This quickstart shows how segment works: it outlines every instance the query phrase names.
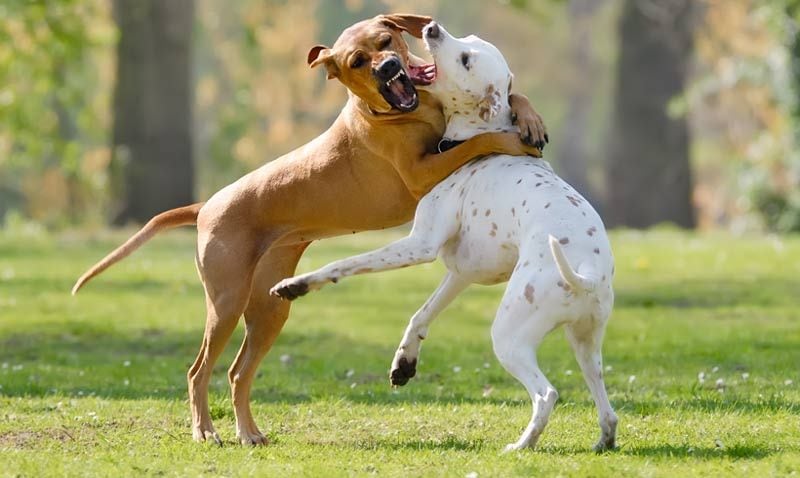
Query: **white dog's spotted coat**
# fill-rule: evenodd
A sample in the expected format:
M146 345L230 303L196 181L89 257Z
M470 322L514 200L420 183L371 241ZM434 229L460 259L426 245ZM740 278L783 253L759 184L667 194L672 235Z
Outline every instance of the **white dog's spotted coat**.
M614 268L609 242L599 215L578 192L556 175L546 162L538 159L497 155L465 165L427 194L419 203L410 235L379 250L332 263L316 271L285 280L274 287L273 293L286 296L286 290L313 290L350 275L398 268L435 260L440 254L449 271L438 288L411 320L392 363L392 383L401 385L414 375L421 344L433 319L470 283L491 284L509 281L491 330L494 350L501 364L525 386L533 402L533 415L521 438L506 449L533 447L545 427L558 395L537 364L536 350L546 333L563 324L598 410L601 433L596 449L614 448L617 418L609 402L602 375L601 343L613 303L612 279ZM437 78L431 89L443 103L448 123L445 139L465 139L484 131L513 131L507 101L512 75L503 57L494 46L474 36L456 40L440 26L431 23L425 30L426 45L437 63Z

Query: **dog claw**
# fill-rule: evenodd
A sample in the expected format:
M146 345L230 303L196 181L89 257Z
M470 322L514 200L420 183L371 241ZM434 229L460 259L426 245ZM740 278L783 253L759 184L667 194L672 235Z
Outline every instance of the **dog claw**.
M417 360L415 359L409 362L405 357L401 357L398 361L397 366L390 371L390 382L392 386L402 386L408 383L409 380L415 376Z
M217 432L207 431L206 431L203 438L205 442L210 442L222 448L223 444L223 443L220 437Z
M194 441L199 442L212 442L217 445L221 447L223 443L218 433L211 428L210 429L194 428L193 431L193 437Z
M247 437L241 437L240 440L241 445L248 446L258 446L269 445L269 440L263 435L260 434Z
M301 296L306 295L309 291L309 285L305 282L293 282L285 280L277 284L270 291L270 295L277 296L285 300L294 300Z

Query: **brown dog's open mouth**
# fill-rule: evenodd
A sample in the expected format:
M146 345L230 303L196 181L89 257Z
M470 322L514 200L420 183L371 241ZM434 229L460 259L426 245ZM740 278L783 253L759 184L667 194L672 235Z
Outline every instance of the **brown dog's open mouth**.
M435 77L435 67L432 65L425 65L419 66L409 65L409 73L402 69L392 78L380 85L379 91L387 102L394 108L403 112L407 112L412 111L418 107L419 99L415 85L430 85Z

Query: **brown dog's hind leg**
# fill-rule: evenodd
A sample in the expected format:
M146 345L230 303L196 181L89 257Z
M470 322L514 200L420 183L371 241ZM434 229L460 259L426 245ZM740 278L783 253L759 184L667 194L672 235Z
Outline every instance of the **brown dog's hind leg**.
M267 252L257 266L253 282L250 300L245 313L246 334L240 349L228 373L236 417L236 433L241 445L260 445L267 444L267 439L259 430L252 416L250 405L250 391L257 368L279 334L288 316L291 303L269 295L270 288L282 278L292 275L301 256L309 243L278 247Z
M213 426L208 406L208 388L214 364L224 349L239 319L248 303L254 268L257 261L257 248L251 239L241 232L233 234L206 234L201 231L198 236L197 268L203 282L206 294L207 318L203 340L197 358L187 373L193 437L197 441L213 440L221 445L220 439Z

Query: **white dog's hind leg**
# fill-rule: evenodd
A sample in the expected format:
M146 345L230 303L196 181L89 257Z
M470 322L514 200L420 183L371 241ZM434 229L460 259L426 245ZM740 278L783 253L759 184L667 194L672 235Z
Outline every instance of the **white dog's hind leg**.
M601 436L594 448L597 452L615 448L616 430L618 419L609 401L603 377L602 366L602 354L601 350L605 326L605 322L589 318L579 322L571 324L566 327L566 335L574 351L578 362L598 411L599 423L601 430Z
M523 384L531 397L533 410L530 422L517 442L508 445L504 451L511 451L534 446L544 429L558 397L558 393L539 368L536 351L543 338L554 326L549 317L533 305L535 300L533 286L520 273L512 277L492 327L492 337L495 354L505 369Z
M416 369L421 343L427 336L429 325L470 283L449 271L434 293L429 297L425 303L412 317L394 357L390 373L390 380L392 385L397 386L405 385L416 373Z

